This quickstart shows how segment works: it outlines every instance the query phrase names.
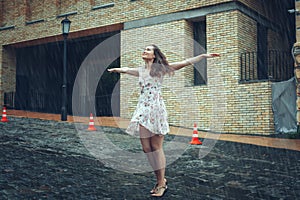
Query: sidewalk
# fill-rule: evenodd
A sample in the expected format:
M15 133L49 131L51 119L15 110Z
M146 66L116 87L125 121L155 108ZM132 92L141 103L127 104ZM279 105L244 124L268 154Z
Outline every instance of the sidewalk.
M209 139L216 139L226 141L241 143L269 147L286 149L300 151L300 139L291 139L273 138L265 136L252 136L233 134L215 134L204 132L199 132L199 137L202 139L208 138ZM10 116L21 117L42 119L49 120L60 121L60 114L54 114L34 112L18 110L7 110L8 118ZM127 119L123 119L118 117L94 117L95 125L99 126L103 126L118 127L124 129L128 126L129 121ZM183 136L192 137L192 129L172 127L171 128L170 134L174 134ZM73 122L89 124L89 117L82 117L68 116L68 122L72 123Z

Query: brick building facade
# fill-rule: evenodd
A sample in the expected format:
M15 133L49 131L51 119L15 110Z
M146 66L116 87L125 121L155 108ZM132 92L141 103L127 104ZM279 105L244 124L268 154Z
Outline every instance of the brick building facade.
M295 40L295 35L291 32L296 29L291 25L294 19L287 11L295 6L294 1L269 0L265 1L247 0L220 0L204 1L192 0L186 1L178 0L174 1L120 0L115 1L105 0L76 1L46 0L40 1L2 0L0 7L0 53L0 101L4 103L4 94L18 90L15 85L18 81L17 70L23 65L18 58L19 49L60 42L64 39L61 34L61 20L66 16L72 21L69 39L75 42L85 37L113 33L120 34L120 67L128 66L133 67L140 66L144 62L139 57L144 46L153 43L159 46L166 55L169 62L178 61L194 55L195 47L198 43L208 52L219 52L223 57L208 60L202 65L200 76L192 65L175 73L173 78L166 77L163 94L168 110L170 124L177 126L192 127L193 122L197 122L200 129L225 133L274 134L274 123L271 96L271 85L273 81L286 80L292 76L293 65L289 65L290 55L286 56L285 52L289 52ZM120 76L120 116L129 119L135 107L138 95L137 81L125 75ZM277 65L271 61L276 58L283 57ZM287 75L283 76L283 70Z

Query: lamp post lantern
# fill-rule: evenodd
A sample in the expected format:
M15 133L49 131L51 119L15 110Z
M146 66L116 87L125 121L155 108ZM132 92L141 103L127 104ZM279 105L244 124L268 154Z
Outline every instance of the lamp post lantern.
M69 33L71 21L66 17L66 18L61 21L62 27L62 33L64 38L64 42L63 59L63 76L62 93L62 102L61 115L61 119L62 121L66 121L67 119L67 38Z

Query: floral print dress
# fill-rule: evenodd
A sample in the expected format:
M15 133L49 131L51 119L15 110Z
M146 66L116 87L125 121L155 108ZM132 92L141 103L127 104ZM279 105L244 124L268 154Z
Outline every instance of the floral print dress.
M166 135L169 131L169 126L167 118L167 113L165 105L163 99L161 95L161 89L163 80L163 76L161 77L154 77L150 76L150 71L143 67L139 67L139 83L141 90L137 106L129 125L126 131L129 135L139 136L139 125L143 126L151 132L155 134Z

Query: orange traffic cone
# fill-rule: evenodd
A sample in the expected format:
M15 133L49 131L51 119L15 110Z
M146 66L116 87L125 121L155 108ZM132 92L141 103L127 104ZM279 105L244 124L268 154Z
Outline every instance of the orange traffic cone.
M89 126L87 130L92 131L96 131L96 129L94 125L94 123L93 114L91 113L90 115Z
M3 110L1 122L8 122L6 111L6 107L4 105Z
M194 126L192 139L190 143L190 144L195 145L200 145L203 143L199 140L198 136L198 132L196 123L194 123Z

